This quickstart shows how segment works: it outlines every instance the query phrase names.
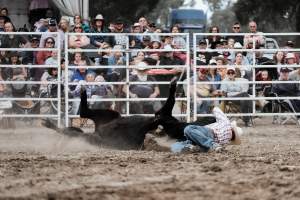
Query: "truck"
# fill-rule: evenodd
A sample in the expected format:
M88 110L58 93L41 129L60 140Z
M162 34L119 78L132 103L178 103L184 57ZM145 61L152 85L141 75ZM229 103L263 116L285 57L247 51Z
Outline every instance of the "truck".
M195 33L202 33L206 31L207 17L206 13L203 10L199 9L172 9L169 15L168 27L170 28L174 25L178 25L182 33L189 33L190 39L190 47L192 47L192 34ZM199 39L201 38L196 38Z

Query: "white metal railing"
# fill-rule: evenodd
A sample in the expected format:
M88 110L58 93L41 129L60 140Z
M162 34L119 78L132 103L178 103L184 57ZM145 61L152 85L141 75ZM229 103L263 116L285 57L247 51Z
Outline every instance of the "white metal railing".
M145 67L151 69L158 68L156 69L164 68L168 69L175 68L180 68L188 74L190 73L190 69L189 40L188 34L182 34L184 33L176 34L165 33L155 34L146 34L148 33L140 34L126 33L122 34L102 33L80 33L82 34L74 33L69 33L65 35L65 41L68 41L69 36L76 35L99 36L113 37L120 36L127 37L126 43L122 49L71 49L66 42L65 45L65 64L66 68L65 79L65 88L66 111L69 106L69 102L75 102L79 103L80 99L69 99L69 87L73 85L78 85L78 83L73 83L68 81L68 73L69 69L87 68L90 69L126 69L126 73L125 80L123 80L112 82L102 82L82 83L82 85L122 85L126 86L126 96L123 98L118 97L114 98L88 99L89 102L124 102L126 109L125 116L133 115L130 112L130 102L145 102L162 101L167 99L165 98L131 98L129 95L129 86L137 84L157 84L162 85L169 84L169 81L157 81L153 82L149 81L142 82L142 81L135 82L131 82L129 78L132 69L136 68L136 66L130 65L130 54L132 53L143 52L147 53L156 52L184 52L186 55L185 65L170 65L166 66L162 65L152 66ZM122 52L125 58L125 63L122 65L108 65L102 66L98 65L94 66L70 66L69 57L69 53L82 52L86 53L97 52ZM183 37L185 40L185 49L174 49L170 50L166 49L138 49L130 48L129 43L129 37L132 36L171 36L169 35ZM190 99L188 95L185 97L175 99L181 101L187 101L187 108L186 113L182 114L175 114L175 116L180 117L186 117L189 122L190 120ZM69 126L69 119L80 116L72 114L66 113L66 126ZM189 80L189 76L187 76L187 81L179 81L178 84L187 85L187 91L190 91ZM140 113L137 115L149 116L153 116L153 114L146 114Z
M300 68L299 64L277 66L279 65L260 65L256 63L256 52L263 52L274 53L278 51L287 52L300 52L300 48L273 48L275 49L262 48L256 49L255 46L256 42L254 36L252 39L254 44L252 49L234 49L230 48L224 49L199 49L196 42L199 37L216 36L243 36L247 35L266 36L300 36L300 33L260 33L256 34L242 33L237 34L233 33L198 33L193 35L193 50L194 60L193 75L194 77L193 82L194 94L193 92L194 104L194 120L196 120L198 116L212 116L212 114L197 114L197 103L199 100L222 101L226 100L230 101L239 100L248 100L252 101L252 113L225 113L229 116L290 116L300 115L300 113L269 113L257 112L255 102L258 100L300 100L300 96L296 94L292 98L291 96L269 97L258 97L256 93L256 86L262 84L278 84L293 83L300 84L300 81L281 81L277 80L269 81L255 81L256 75L255 69L260 68L273 68L277 69L279 67L292 67L297 69ZM212 97L198 98L196 91L196 86L203 84L215 84L228 83L228 81L198 81L196 77L197 77L197 69L201 68L205 68L210 69L210 68L229 67L237 67L236 65L232 64L220 66L212 65L197 65L197 61L196 57L198 52L228 52L252 52L252 60L254 62L250 65L240 65L240 67L251 67L252 75L253 79L248 82L249 85L252 85L252 94L248 97ZM245 81L234 81L245 85ZM299 119L298 121L299 125L300 125Z
M0 84L6 85L6 89L10 85L14 84L37 85L42 85L40 84L47 85L57 85L57 97L32 97L27 95L23 97L14 97L9 92L7 95L0 98L0 101L18 102L21 101L35 101L39 103L43 101L53 102L57 102L57 109L56 113L45 113L41 115L39 111L32 113L25 109L23 113L14 113L14 107L9 108L13 110L9 112L3 112L1 117L6 118L49 118L56 119L58 127L62 126L61 125L61 83L61 73L60 62L61 58L60 39L60 34L56 32L53 32L52 35L56 36L57 48L0 48L0 51L34 52L47 51L57 51L57 55L58 65L46 65L24 64L15 65L7 64L0 64L0 69L2 70L9 67L16 68L20 68L20 67L24 68L28 70L34 68L40 68L44 69L49 68L57 68L58 70L57 81L35 81L27 80L23 81L17 80L0 80ZM3 35L26 36L47 34L48 33L28 32L0 32L0 36ZM26 91L27 93L32 91ZM11 104L14 105L14 103Z
M259 100L300 100L299 96L292 97L290 96L286 97L282 96L278 97L267 97L257 96L256 91L258 85L263 84L296 83L300 81L255 81L255 69L285 67L286 65L281 66L275 65L260 65L256 63L256 57L255 53L267 52L272 54L278 51L289 52L300 52L300 48L296 48L290 49L281 47L272 49L264 48L256 49L254 40L252 49L198 49L196 40L200 37L204 37L216 35L223 36L236 36L255 35L246 33L235 34L229 33L201 33L193 34L193 63L190 63L189 34L172 34L168 33L154 34L137 34L127 33L123 34L101 33L71 33L65 34L65 38L64 50L60 49L60 33L52 33L57 35L56 41L57 43L57 48L0 48L0 51L58 51L58 61L61 61L61 53L64 52L65 58L65 83L64 81L65 110L68 111L70 102L79 102L81 99L69 98L69 87L78 85L78 83L74 83L68 81L69 74L69 70L75 70L79 68L98 69L126 69L126 74L125 79L121 81L107 82L103 82L81 83L81 85L126 85L126 97L93 99L88 99L89 102L124 102L125 106L125 116L131 115L130 110L130 102L146 102L163 101L167 98L131 98L129 95L129 85L142 84L155 84L164 85L169 84L169 81L143 82L133 82L129 81L130 71L137 67L130 64L130 56L132 53L143 52L149 53L154 52L169 52L169 49L131 49L129 46L129 36L178 36L185 38L185 48L181 49L172 49L172 52L184 52L186 55L185 65L173 65L169 66L159 65L145 67L152 69L167 68L165 69L178 68L182 69L187 73L186 80L177 82L178 84L187 86L185 97L176 98L177 101L185 101L187 104L186 112L181 114L176 114L177 117L186 117L189 122L192 115L194 120L199 116L210 116L213 114L197 114L197 104L198 100L222 101L247 100L252 101L252 113L227 113L228 116L283 116L300 115L300 113L265 113L257 111L254 103ZM243 52L252 53L252 63L247 65L241 65L241 67L251 68L252 72L253 80L248 81L248 84L252 86L252 95L248 97L209 97L200 99L196 93L196 86L200 84L221 84L221 82L203 81L201 82L197 81L197 69L202 68L217 68L220 66L212 65L205 65L197 66L196 56L200 52L217 52ZM18 98L9 96L0 98L0 101L22 101L24 100L57 102L57 113L35 114L24 114L6 113L1 117L18 118L28 117L39 118L56 118L59 126L62 121L61 102L62 82L60 62L56 65L37 65L25 64L11 66L6 64L0 64L0 69L8 67L23 67L28 69L35 68L41 68L45 69L53 67L58 68L58 81L16 81L6 80L0 81L0 84L35 84L39 85L44 84L55 84L58 88L56 98L42 97L43 98L31 97L26 97ZM110 37L121 36L127 37L126 43L122 49L71 49L68 45L68 38L73 35L102 36ZM71 66L69 62L69 54L77 52L93 53L102 52L123 52L125 59L125 63L121 65L111 65ZM300 33L260 33L256 35L266 36L296 36L300 37ZM2 32L0 35L40 35L48 33L24 32L16 32L10 33ZM79 116L65 112L65 125L69 127L69 119ZM300 64L294 64L287 67L300 68ZM191 110L190 102L192 97L193 99L193 116ZM237 67L233 63L223 67ZM192 80L190 80L190 70L192 66ZM192 83L194 91L191 95L191 83ZM150 116L153 114L141 114L139 115ZM222 83L226 83L224 80Z

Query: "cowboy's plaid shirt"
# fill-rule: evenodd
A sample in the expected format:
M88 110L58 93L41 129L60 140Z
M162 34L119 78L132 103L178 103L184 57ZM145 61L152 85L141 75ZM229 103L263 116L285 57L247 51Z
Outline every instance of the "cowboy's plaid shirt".
M214 134L214 141L219 144L222 145L230 143L232 136L232 129L230 121L220 108L214 106L213 113L216 119L216 122L212 124L211 124L205 126L213 130Z

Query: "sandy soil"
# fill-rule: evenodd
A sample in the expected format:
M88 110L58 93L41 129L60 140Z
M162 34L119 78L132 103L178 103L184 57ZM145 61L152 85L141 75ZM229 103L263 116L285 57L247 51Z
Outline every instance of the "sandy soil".
M208 199L212 200L227 199L236 200L245 199L249 200L266 199L270 200L281 199L300 199L300 127L295 125L271 125L270 121L257 119L255 127L247 129L241 146L228 146L224 153L181 154L179 155L165 152L139 151L120 151L104 149L90 145L78 139L71 139L44 128L24 128L20 127L16 130L0 130L0 199L114 199Z

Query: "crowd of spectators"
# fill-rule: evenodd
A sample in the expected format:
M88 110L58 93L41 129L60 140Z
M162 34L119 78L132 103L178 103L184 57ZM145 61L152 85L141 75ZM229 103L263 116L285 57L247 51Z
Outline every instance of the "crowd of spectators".
M98 14L90 21L85 20L79 15L75 15L73 19L62 17L59 22L52 18L38 20L33 28L33 32L45 32L45 34L28 36L18 35L1 35L1 32L17 32L10 18L7 8L2 8L0 12L0 48L53 48L58 47L63 51L66 42L69 49L77 49L78 53L68 53L68 66L75 67L68 70L68 82L77 83L70 86L70 94L74 97L79 97L80 85L94 81L98 85L87 85L89 98L121 97L146 98L167 97L168 86L164 84L134 84L129 86L117 84L107 84L109 82L126 81L127 73L125 66L131 65L136 67L129 70L129 81L169 81L175 76L184 72L182 66L189 62L185 51L174 51L174 49L185 49L188 41L181 35L166 35L160 36L156 34L147 35L143 33L181 33L180 26L174 25L169 30L165 30L148 21L146 17L141 17L129 27L122 18L118 18L109 24L102 15ZM285 47L287 51L275 51L272 59L265 57L262 51L250 52L245 50L262 48L266 46L265 39L257 29L257 23L250 20L248 34L244 36L221 36L219 26L211 26L208 31L217 35L200 38L197 42L197 53L194 59L199 69L195 75L197 81L213 81L218 83L196 85L197 96L203 98L198 103L198 113L209 113L212 106L221 102L203 100L204 97L218 96L247 97L253 94L253 86L256 92L264 91L265 86L270 85L265 83L252 85L248 81L292 80L300 81L300 68L295 67L299 62L299 54L293 51L294 41L287 41ZM19 51L1 51L0 58L0 64L49 65L61 65L63 81L65 72L65 59L58 60L57 51ZM24 80L45 81L57 77L57 73L54 68L47 69L43 68L17 68L13 67L1 68L0 80ZM152 113L158 105L147 102L139 103L133 101L131 113ZM124 104L111 103L101 104L95 102L94 106L110 108L124 112ZM241 111L247 113L252 112L252 101L241 100L236 102L241 106ZM102 35L76 35L76 33L132 33L137 34L128 36L115 34L114 36ZM241 26L239 22L232 24L232 33L241 33ZM276 65L276 67L264 68L253 68L252 64L263 65ZM99 52L80 52L80 49L99 49ZM297 96L299 91L299 84L295 83L296 91L292 94ZM64 34L69 32L74 33L66 41ZM90 68L85 66L107 66L107 68ZM243 117L245 124L249 126L249 117ZM154 65L162 65L159 69L150 69ZM128 53L124 52L126 48L133 49ZM1 84L0 90L5 90L5 85ZM295 100L295 105L299 107L299 101ZM77 114L77 108L73 110L73 114ZM287 77L282 75L288 71ZM190 74L185 74L186 79ZM38 89L43 90L43 85ZM281 91L275 90L280 95ZM175 66L172 68L163 66ZM106 84L98 84L105 81Z

